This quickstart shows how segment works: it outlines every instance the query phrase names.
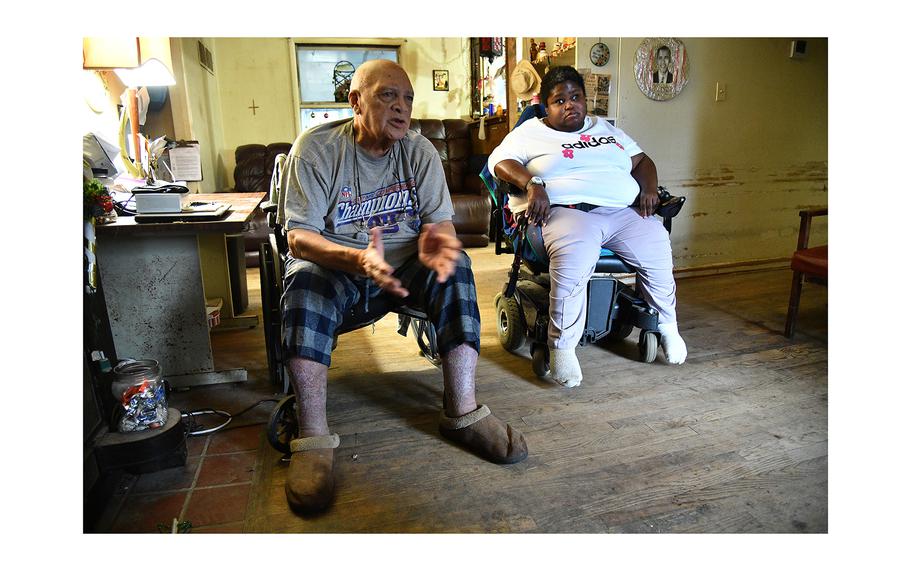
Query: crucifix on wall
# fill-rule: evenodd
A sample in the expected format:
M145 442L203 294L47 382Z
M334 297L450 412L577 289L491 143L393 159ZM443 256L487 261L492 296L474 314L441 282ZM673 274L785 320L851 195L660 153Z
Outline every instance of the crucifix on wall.
M252 99L252 105L248 107L248 108L252 109L254 117L256 114L256 109L261 107L255 105L255 99Z

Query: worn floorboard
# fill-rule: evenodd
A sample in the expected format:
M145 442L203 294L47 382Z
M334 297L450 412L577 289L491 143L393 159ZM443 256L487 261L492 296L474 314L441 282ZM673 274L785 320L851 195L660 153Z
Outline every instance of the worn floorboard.
M567 390L534 377L527 349L518 355L505 352L498 343L492 299L503 284L510 259L487 249L471 249L484 327L476 379L478 399L526 434L531 456L521 464L498 466L481 461L443 439L436 430L442 390L441 372L420 356L412 338L398 335L394 316L340 338L330 372L328 411L330 426L343 440L336 454L336 501L323 516L302 518L289 511L284 496L286 461L264 443L244 526L246 532L492 533L511 532L569 533L670 532L828 532L827 387L827 290L806 284L794 339L782 337L791 275L786 269L678 280L678 307L681 332L688 343L689 359L683 366L667 366L662 354L650 365L637 362L636 333L620 343L584 346L578 352L585 379L579 388ZM214 334L220 365L247 366L254 381L266 375L260 328ZM258 310L258 273L250 270L251 311Z

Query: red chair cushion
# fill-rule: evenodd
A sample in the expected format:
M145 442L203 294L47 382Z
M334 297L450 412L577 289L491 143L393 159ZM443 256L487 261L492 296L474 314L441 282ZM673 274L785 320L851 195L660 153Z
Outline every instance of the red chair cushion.
M792 270L801 272L808 275L827 278L828 266L828 245L814 247L796 251L791 260L791 266Z

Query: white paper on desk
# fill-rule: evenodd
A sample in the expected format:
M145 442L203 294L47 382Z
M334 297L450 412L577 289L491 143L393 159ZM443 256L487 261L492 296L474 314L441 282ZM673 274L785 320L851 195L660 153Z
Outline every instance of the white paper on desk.
M188 146L181 146L169 149L170 167L174 180L189 181L202 181L200 146L196 143Z

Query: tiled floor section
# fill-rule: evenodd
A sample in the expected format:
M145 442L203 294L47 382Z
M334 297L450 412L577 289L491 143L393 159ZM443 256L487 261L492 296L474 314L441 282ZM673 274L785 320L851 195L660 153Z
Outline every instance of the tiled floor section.
M98 527L104 532L123 533L146 533L169 532L174 519L191 523L190 532L243 533L244 521L257 467L257 458L260 446L264 441L264 427L259 421L271 410L271 404L263 404L255 423L235 426L231 424L223 430L209 435L188 437L187 442L187 460L185 466L146 474L126 476L119 491L108 508L109 526Z

